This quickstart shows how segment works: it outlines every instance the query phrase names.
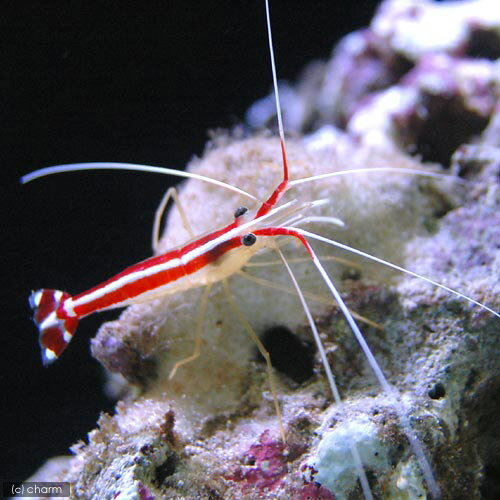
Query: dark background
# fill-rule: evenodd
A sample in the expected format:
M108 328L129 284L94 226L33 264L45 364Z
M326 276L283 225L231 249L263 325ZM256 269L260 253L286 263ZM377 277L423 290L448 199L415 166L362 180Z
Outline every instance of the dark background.
M237 125L250 103L269 92L271 83L263 0L200 1L170 0L140 2L71 0L58 2L22 1L2 4L0 27L1 182L2 222L2 284L1 433L0 476L7 481L25 479L49 457L67 453L69 446L93 428L101 410L112 412L113 404L102 393L103 374L89 353L89 340L103 320L117 317L117 311L85 318L64 357L47 369L41 365L36 331L26 302L30 290L47 286L78 293L150 254L150 233L154 210L171 179L150 174L103 172L62 174L19 186L20 175L44 166L83 161L125 161L183 168L193 155L201 155L209 129ZM294 79L308 60L327 57L336 39L369 23L377 2L365 0L352 2L272 0L271 11L279 79Z

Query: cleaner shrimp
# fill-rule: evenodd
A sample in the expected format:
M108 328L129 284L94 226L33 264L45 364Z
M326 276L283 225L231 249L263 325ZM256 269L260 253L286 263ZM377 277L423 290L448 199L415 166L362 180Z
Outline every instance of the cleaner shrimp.
M396 389L390 384L368 346L353 314L347 307L323 262L319 251L310 244L316 240L420 279L498 316L496 312L487 306L432 279L312 231L306 225L343 226L342 220L317 212L331 202L330 197L316 196L313 201L301 202L296 194L287 202L283 196L298 185L327 181L337 177L356 176L360 174L375 176L381 172L443 179L441 174L409 168L384 167L312 174L301 178L291 178L288 169L289 157L282 123L270 24L268 3L266 2L267 23L281 147L281 179L268 197L255 196L232 185L206 176L145 166L128 166L121 164L87 164L51 167L23 177L26 182L43 175L82 169L127 168L182 176L228 189L252 202L252 207L234 205L234 220L201 236L192 226L189 211L185 210L175 191L168 192L157 213L153 233L153 248L158 255L129 268L87 292L74 296L55 290L42 289L32 293L30 303L35 312L35 321L39 327L43 359L46 364L54 361L65 349L72 337L79 319L95 311L145 302L170 294L175 294L203 286L194 352L189 356L176 362L170 372L170 378L174 378L177 370L200 355L200 336L212 285L223 282L223 289L228 290L227 279L251 264L250 260L259 250L274 249L285 268L293 286L288 288L299 298L311 329L334 400L341 406L341 399L319 331L308 303L312 294L306 294L282 250L278 237L291 237L304 247L309 258L346 320L387 398L392 404L403 433L409 441L433 497L439 497L439 489L419 440L413 430L402 400ZM163 210L171 197L175 200L185 233L194 239L166 252L159 241L159 228ZM227 296L236 317L240 318L266 360L268 373L283 441L286 440L270 358L255 332L239 310L240 300L231 299L232 295L229 291ZM349 448L365 498L373 498L357 443L353 442ZM259 278L266 287L274 286ZM259 263L264 266L273 264L266 261ZM371 322L362 316L357 317L362 321ZM243 277L251 280L247 273ZM319 477L312 478L320 482Z

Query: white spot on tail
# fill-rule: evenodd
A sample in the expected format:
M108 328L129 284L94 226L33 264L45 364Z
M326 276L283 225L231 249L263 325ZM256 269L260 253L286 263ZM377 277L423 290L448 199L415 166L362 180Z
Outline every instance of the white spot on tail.
M42 296L42 292L43 291L39 290L37 291L32 293L29 298L29 304L32 309L39 307L41 300Z
M44 348L44 355L47 361L50 362L51 362L58 358L57 357L55 353L55 352L48 348Z
M72 338L72 334L66 330L64 330L63 333L63 338L66 343L68 343L70 342Z

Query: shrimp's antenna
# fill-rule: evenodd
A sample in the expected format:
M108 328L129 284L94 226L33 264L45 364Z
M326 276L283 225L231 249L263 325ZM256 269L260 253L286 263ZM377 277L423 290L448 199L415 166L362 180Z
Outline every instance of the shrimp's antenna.
M282 115L277 78L277 74L274 53L274 48L270 18L269 1L265 0L266 14L267 28L271 63L273 82L276 106L278 125L283 160L284 180L288 182L288 166L286 156L286 152L284 130L282 119Z
M279 131L283 168L283 178L279 185L275 189L270 196L261 206L257 212L256 217L262 216L274 207L289 186L289 174L286 153L285 141L280 102L277 80L274 53L274 48L273 44L268 0L265 0L266 18L267 24L268 38L273 82L275 97Z
M302 235L328 244L358 255L386 266L411 276L418 278L459 297L489 312L498 317L500 317L500 313L480 302L458 291L429 278L387 261L357 249L341 243L302 229L293 227L293 230Z
M450 179L461 184L470 184L467 180L462 179L458 177L442 173L409 168L387 167L373 167L371 168L364 168L343 170L296 179L289 182L290 187L314 181L335 177L337 177L354 174L360 174L380 172L389 172L441 179Z
M138 171L152 173L157 173L198 180L212 184L237 193L253 200L258 201L256 197L241 189L213 178L190 172L163 167L147 165L115 162L90 162L88 163L79 163L51 166L36 170L21 177L20 182L24 184L33 180L49 175L60 173L91 170L115 170Z

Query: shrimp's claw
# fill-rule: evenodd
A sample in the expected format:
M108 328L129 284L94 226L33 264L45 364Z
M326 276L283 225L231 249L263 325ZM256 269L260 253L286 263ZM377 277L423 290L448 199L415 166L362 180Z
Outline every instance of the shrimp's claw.
M72 298L68 293L57 290L49 289L41 289L31 293L29 300L29 305L34 310L33 319L39 330L39 341L42 353L42 361L44 365L48 365L57 359L65 349L71 340L78 324L78 317L68 315L64 306L65 300Z

